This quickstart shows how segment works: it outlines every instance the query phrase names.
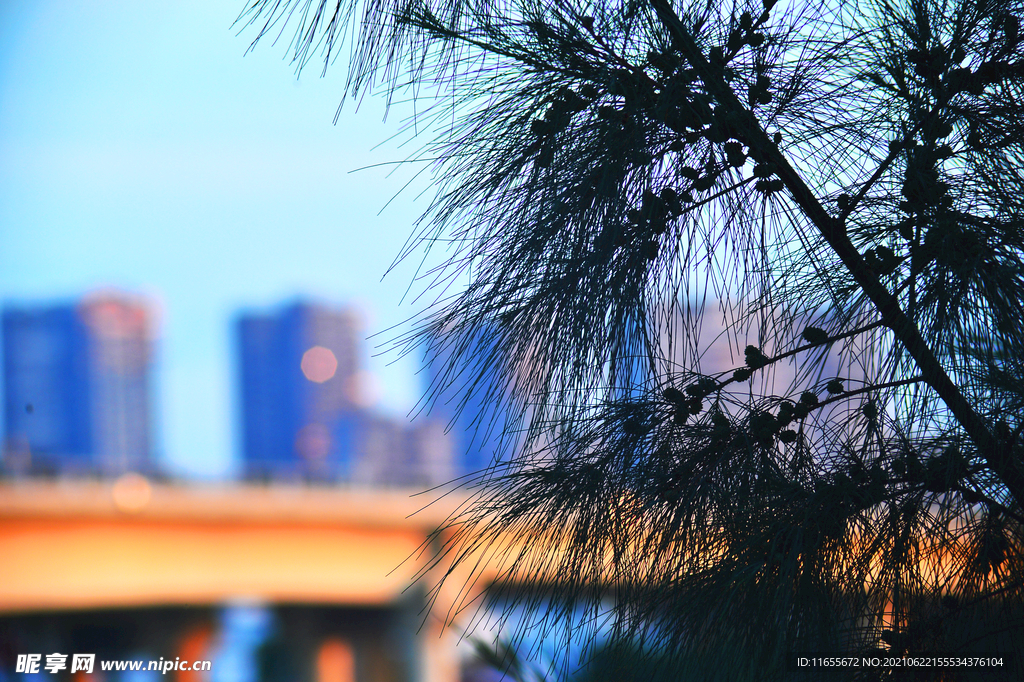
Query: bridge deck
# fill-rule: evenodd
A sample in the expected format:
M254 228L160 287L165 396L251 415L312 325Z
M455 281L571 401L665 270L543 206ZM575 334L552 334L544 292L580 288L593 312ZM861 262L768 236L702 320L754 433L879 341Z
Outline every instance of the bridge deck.
M267 601L369 605L394 602L427 560L416 551L464 498L453 496L427 506L433 497L402 490L393 491L273 486L183 486L152 484L137 477L112 482L10 482L0 487L0 612L181 604L214 604L237 598L254 597Z

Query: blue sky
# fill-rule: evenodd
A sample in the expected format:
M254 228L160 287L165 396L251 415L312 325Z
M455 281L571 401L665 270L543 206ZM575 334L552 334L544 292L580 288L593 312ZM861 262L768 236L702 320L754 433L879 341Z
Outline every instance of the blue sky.
M332 122L342 94L344 64L321 76L320 63L312 64L298 79L286 53L288 33L276 46L268 40L244 55L255 33L231 28L245 0L180 0L164 3L119 0L6 0L0 3L0 302L66 301L105 286L152 295L161 309L155 406L162 463L176 475L209 479L232 474L238 453L231 320L241 308L274 306L301 294L332 303L357 303L366 314L366 335L396 325L418 311L408 300L400 305L416 265L408 262L381 281L426 206L422 182L390 201L417 170L411 166L356 169L405 158L411 150L393 140L405 112L392 110L386 121L380 100L367 100L358 111L347 102L336 126ZM421 394L412 359L370 358L376 340L367 342L367 364L380 386L380 409L403 415Z

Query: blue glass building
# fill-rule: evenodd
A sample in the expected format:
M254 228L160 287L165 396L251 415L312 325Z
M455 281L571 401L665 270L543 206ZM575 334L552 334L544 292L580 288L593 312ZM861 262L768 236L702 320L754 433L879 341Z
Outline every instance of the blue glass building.
M353 451L361 422L360 405L358 323L352 312L298 302L272 314L245 313L237 319L236 330L240 370L242 445L245 476L249 478L317 478L329 480L350 478Z
M507 379L504 375L502 358L495 353L496 345L484 330L460 340L453 338L439 340L428 349L425 356L429 386L427 394L429 417L445 423L452 441L453 469L456 476L466 476L485 470L501 458L514 443L513 434L509 433L511 422L502 401L506 394L504 389ZM458 358L460 362L454 363L452 358Z
M4 469L12 473L93 474L115 475L129 471L150 471L152 463L150 406L152 335L150 315L144 302L123 295L101 294L85 298L80 303L40 307L5 307L2 317L4 378Z

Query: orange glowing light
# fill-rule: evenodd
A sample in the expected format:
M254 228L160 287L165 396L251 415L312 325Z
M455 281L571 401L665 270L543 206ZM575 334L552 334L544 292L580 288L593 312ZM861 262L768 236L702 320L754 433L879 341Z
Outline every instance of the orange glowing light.
M355 672L355 661L351 646L345 641L339 638L332 637L325 640L321 646L317 655L316 666L316 682L352 682L356 679Z
M334 354L330 349L320 346L313 346L304 353L301 362L301 369L304 375L308 380L318 383L324 383L333 377L337 370L338 363Z

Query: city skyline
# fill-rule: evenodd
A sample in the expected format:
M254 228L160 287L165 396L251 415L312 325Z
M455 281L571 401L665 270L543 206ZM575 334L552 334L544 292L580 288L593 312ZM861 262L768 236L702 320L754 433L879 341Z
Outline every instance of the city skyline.
M242 464L236 478L288 481L308 480L365 485L434 487L463 474L478 458L453 454L454 437L446 433L446 422L423 415L413 423L375 408L363 360L362 315L350 305L292 297L270 309L241 308L231 317L236 336L232 360L237 380L231 393L239 419L231 426ZM152 444L160 439L155 426L163 420L152 400L153 357L157 356L154 302L135 292L106 290L86 293L76 300L2 306L5 428L1 469L9 474L94 475L116 476L131 471L164 476L174 474L155 460Z
M422 310L409 287L420 261L413 257L382 280L406 242L429 198L416 199L427 185L425 177L406 186L421 167L378 165L407 158L403 134L394 139L409 108L397 103L385 122L382 102L372 98L359 108L347 105L334 125L344 78L341 67L321 78L312 70L298 79L282 45L263 45L246 55L253 34L232 25L246 3L235 0L152 4L117 1L98 3L17 0L0 5L0 225L0 303L35 303L74 298L83 292L108 287L144 293L157 301L161 329L154 398L162 416L157 457L176 476L211 480L238 474L240 461L232 433L231 316L238 308L270 306L295 295L357 303L366 315L364 361L380 389L377 408L402 418L422 396L414 362L376 347L399 334L385 332Z

